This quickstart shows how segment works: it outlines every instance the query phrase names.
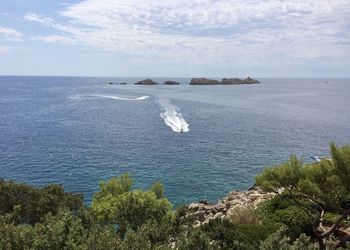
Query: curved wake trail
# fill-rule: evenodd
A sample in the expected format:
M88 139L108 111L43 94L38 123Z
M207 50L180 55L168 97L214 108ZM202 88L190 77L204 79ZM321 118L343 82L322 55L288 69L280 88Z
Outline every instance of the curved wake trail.
M164 121L166 125L170 127L173 131L174 132L189 132L189 125L186 121L182 116L178 107L172 104L171 104L169 100L159 100L159 103L162 110L162 112L160 115L161 117Z
M109 95L103 95L93 94L90 94L86 95L82 95L73 97L73 99L88 99L101 98L114 100L131 101L136 101L145 100L149 98L150 97L146 95L139 97L132 98L130 97L125 97Z

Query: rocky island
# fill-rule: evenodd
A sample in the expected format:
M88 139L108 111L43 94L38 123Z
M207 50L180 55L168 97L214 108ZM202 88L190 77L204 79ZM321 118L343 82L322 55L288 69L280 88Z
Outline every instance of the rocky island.
M192 78L189 84L192 85L234 85L249 84L253 84L260 83L260 81L259 81L248 76L248 77L243 79L237 78L223 78L221 81L213 79L203 78L204 77L198 78ZM159 85L158 83L151 79L144 79L146 80L141 80L135 83L135 85ZM165 85L179 85L180 83L176 81L172 80L168 80L163 83ZM114 85L125 85L128 83L123 82L119 83L110 82L107 84Z
M236 78L223 78L221 81L204 78L192 78L190 83L188 84L193 85L234 85L247 84L251 84L260 83L259 81L248 76L248 77L244 79Z
M170 80L168 80L164 82L164 85L179 85L180 83L176 81Z
M144 79L146 80L142 80L135 83L135 85L157 85L159 84L151 79Z
M204 78L192 78L190 83L188 84L193 85L217 85L221 83L217 80L215 80Z

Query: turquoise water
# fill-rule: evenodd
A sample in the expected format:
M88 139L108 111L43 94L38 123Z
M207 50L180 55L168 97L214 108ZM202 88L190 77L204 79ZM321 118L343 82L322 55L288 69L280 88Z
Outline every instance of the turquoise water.
M136 180L135 187L146 188L156 181L162 181L166 189L166 194L174 205L206 198L215 201L234 189L248 189L254 182L254 177L264 167L285 161L292 152L309 162L312 155L328 155L328 143L333 141L340 145L350 143L350 79L344 79L314 79L261 79L263 84L232 86L187 86L189 79L174 79L181 82L181 86L162 86L108 85L109 80L132 83L141 79L121 78L14 77L2 76L0 80L0 176L41 186L51 182L63 184L67 190L83 193L87 202L91 201L92 194L98 189L98 182L128 171ZM166 79L153 78L161 82Z

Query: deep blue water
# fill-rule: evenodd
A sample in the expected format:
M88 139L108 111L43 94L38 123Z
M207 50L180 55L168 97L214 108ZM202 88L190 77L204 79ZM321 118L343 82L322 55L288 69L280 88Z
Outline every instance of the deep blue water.
M166 189L166 194L173 204L178 204L206 198L216 200L224 196L231 190L249 188L254 182L254 176L267 166L282 162L293 153L309 162L311 155L327 155L329 142L333 141L338 145L350 143L350 79L344 79L324 79L261 79L263 84L232 86L190 86L185 84L178 86L139 86L131 85L121 86L107 85L109 81L124 81L132 83L139 79L40 77L4 77L0 78L0 177L42 186L48 183L62 183L67 190L83 193L87 202L91 201L92 195L98 188L98 182L128 171L135 179L135 187L147 188L155 181L162 181ZM168 122L175 118L175 125L186 121L189 126L189 132L177 133L167 126L160 114L166 110L178 116L168 116ZM187 83L189 79L176 79L183 83Z

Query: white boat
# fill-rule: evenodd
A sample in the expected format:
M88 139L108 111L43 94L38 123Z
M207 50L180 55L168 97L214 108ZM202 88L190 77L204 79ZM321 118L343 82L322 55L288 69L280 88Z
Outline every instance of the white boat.
M318 156L311 156L312 159L317 163L321 162L322 158Z

